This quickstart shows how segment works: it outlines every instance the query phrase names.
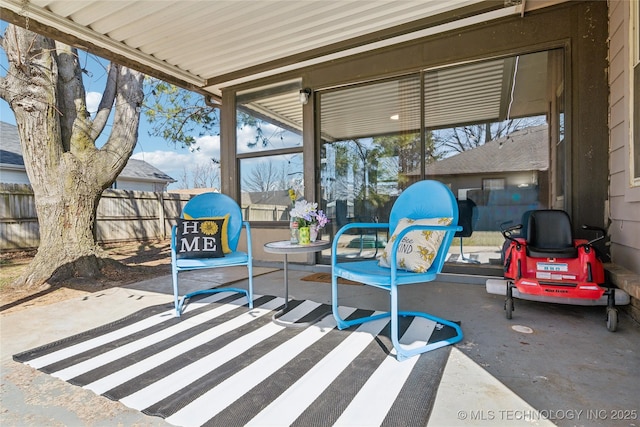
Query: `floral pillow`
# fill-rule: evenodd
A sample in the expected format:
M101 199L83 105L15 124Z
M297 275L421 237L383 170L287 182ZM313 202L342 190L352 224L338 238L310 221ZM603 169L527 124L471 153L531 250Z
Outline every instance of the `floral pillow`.
M414 230L404 235L401 242L398 244L396 260L398 268L418 273L426 272L430 267L439 249L445 234L445 231L423 230ZM399 233L410 225L438 225L447 226L452 224L452 218L434 218L415 220L407 218L402 218L399 222L384 250L379 261L379 265L383 267L390 267L391 255L391 249Z
M224 221L223 217L220 219L191 220L183 219L178 220L176 234L176 252L177 258L217 258L224 257L222 245L222 232Z

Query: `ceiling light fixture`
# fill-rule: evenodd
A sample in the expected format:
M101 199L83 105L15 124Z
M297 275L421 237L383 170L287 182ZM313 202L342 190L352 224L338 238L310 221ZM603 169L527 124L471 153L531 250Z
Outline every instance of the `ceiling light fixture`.
M312 93L312 90L309 88L304 88L299 91L299 101L302 105L306 105L307 104Z
M390 120L395 120L395 121L399 120L399 114L395 114L391 116L390 115Z

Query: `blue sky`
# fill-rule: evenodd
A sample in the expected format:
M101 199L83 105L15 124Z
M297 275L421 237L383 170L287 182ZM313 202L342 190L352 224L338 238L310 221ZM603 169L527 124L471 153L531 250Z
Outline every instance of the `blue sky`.
M211 163L211 158L219 158L219 151L220 143L218 134L210 135L196 136L196 150L191 150L171 145L161 138L149 136L151 127L143 113L140 124L138 143L131 158L143 160L153 165L178 181L182 180L186 169L187 173L193 170L195 165L207 165ZM84 77L88 109L92 113L97 109L105 83L107 62L95 56L80 52L80 60L82 65L88 72ZM0 120L15 125L15 117L7 102L0 98ZM5 76L7 72L7 60L4 50L0 49L0 75ZM111 129L107 126L97 144L105 142ZM247 132L246 138L252 139L253 129L245 129L238 132ZM3 34L7 25L5 21L0 21L0 30ZM183 188L182 182L172 184L169 188Z

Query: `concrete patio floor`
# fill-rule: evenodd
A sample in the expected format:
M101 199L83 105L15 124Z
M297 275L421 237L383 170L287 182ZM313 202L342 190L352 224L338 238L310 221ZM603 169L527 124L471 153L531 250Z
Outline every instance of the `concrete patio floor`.
M640 326L625 315L620 316L619 331L612 333L606 330L603 307L580 307L517 301L512 321L504 318L503 297L487 294L483 285L449 282L445 276L443 281L402 288L400 293L401 309L420 309L439 316L460 322L466 338L452 349L438 392L429 426L479 425L640 426ZM159 418L146 415L13 361L11 355L117 320L146 306L172 302L171 277L166 276L119 288L115 288L47 306L35 307L2 316L0 320L2 386L0 392L0 424L5 426L165 426L170 424ZM224 270L182 273L181 282L186 291L239 281L236 286L246 285L246 269L237 267ZM299 280L311 272L289 269L289 297L330 303L331 284ZM388 295L383 291L362 286L343 285L339 304L363 308L387 309ZM255 267L254 291L259 294L282 295L284 291L282 270Z

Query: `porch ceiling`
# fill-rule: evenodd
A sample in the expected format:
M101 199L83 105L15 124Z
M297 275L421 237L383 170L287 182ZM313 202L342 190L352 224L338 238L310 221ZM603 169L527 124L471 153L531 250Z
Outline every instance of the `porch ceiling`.
M462 26L520 12L519 1L443 0L370 0L304 0L300 1L278 0L184 0L180 1L160 0L2 0L2 19L24 25L27 17L31 27L35 30L91 50L95 47L137 65L155 70L157 74L166 74L203 91L219 96L222 87L304 65L413 38L430 28L435 32L447 30L453 23Z
M21 25L56 39L82 48L164 80L199 92L217 99L225 87L351 55L507 16L558 3L565 0L540 0L532 3L519 0L339 0L94 0L73 1L64 0L0 0L0 12L3 20ZM290 126L297 127L297 118L289 121ZM274 116L287 117L283 112L275 112Z

